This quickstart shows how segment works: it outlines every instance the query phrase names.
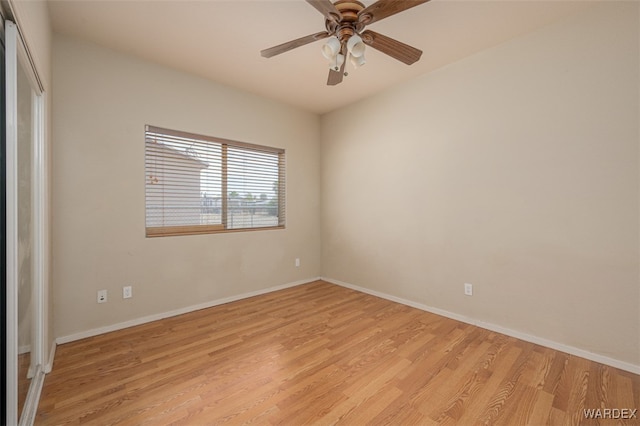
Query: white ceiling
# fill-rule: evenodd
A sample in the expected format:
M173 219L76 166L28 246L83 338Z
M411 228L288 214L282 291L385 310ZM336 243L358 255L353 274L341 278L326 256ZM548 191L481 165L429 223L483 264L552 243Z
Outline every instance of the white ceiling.
M418 48L424 52L420 61L409 67L369 47L366 53L367 65L351 72L340 85L332 87L326 85L328 66L320 51L322 40L269 59L260 57L260 50L297 38L324 30L324 17L303 0L160 0L156 1L144 0L49 0L50 14L54 31L88 40L104 46L270 98L316 113L325 113L422 74L428 72L577 12L594 3L589 1L449 0L434 0L373 24L368 28ZM366 6L374 0L364 0Z

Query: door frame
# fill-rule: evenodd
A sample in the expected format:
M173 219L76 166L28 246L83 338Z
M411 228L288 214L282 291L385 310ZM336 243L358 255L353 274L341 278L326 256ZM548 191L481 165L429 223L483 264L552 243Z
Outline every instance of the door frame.
M47 279L48 239L48 221L47 186L48 164L45 140L45 101L43 89L25 43L20 34L19 26L7 19L4 23L5 39L5 59L6 81L5 85L6 107L6 254L6 343L6 424L33 424L44 377L43 365L46 359L45 346L45 291ZM18 419L17 375L18 333L18 296L19 268L18 261L18 148L17 80L19 63L29 80L32 91L31 101L32 105L32 190L33 250L32 254L33 266L31 352L31 364L30 373L32 379L20 419Z

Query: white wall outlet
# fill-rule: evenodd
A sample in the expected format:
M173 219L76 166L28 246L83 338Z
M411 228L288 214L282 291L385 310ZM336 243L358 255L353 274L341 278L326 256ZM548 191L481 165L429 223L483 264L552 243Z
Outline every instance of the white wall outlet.
M107 291L106 289L104 290L99 290L97 293L97 303L106 303L107 301Z
M300 260L301 259L297 258L295 260L295 265L296 267L300 267Z
M469 283L465 283L464 286L464 294L468 296L472 296L473 294L473 285Z
M132 296L132 286L124 286L123 289L123 299L131 298Z

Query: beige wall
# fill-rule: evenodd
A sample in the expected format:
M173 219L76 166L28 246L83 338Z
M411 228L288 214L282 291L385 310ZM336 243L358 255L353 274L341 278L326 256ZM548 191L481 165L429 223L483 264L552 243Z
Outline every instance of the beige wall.
M638 126L639 94L638 4L618 3L602 6L478 54L322 118L322 272L324 276L629 363L640 366L639 208ZM473 297L463 296L464 282L475 284Z
M319 117L262 98L57 34L54 38L53 80L56 92L53 107L54 134L53 171L53 258L55 333L59 337L237 295L317 277L320 271L319 176ZM144 238L144 128L145 124L287 149L287 229L278 230L182 237ZM109 303L96 304L96 293L100 288L109 290ZM123 285L133 285L133 299L122 300ZM295 268L295 257L301 258L301 267Z

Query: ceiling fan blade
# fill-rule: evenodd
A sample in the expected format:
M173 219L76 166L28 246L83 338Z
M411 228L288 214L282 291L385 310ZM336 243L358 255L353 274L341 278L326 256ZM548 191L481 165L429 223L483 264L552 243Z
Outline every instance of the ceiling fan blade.
M330 0L306 0L307 2L324 15L326 19L328 19L337 23L342 19L342 15L335 6Z
M368 25L372 23L419 5L425 3L430 0L378 0L378 1L365 8L358 13L358 21L364 25Z
M288 51L315 41L323 39L328 37L331 35L326 31L313 34L290 41L261 51L261 57L269 58Z
M422 51L418 49L383 35L370 30L365 30L361 35L364 43L379 51L384 53L408 65L410 65L418 61L422 55Z
M344 62L343 62L339 71L336 71L332 69L330 69L327 82L327 85L332 86L334 86L342 82L344 77L344 73L346 64L346 57Z

